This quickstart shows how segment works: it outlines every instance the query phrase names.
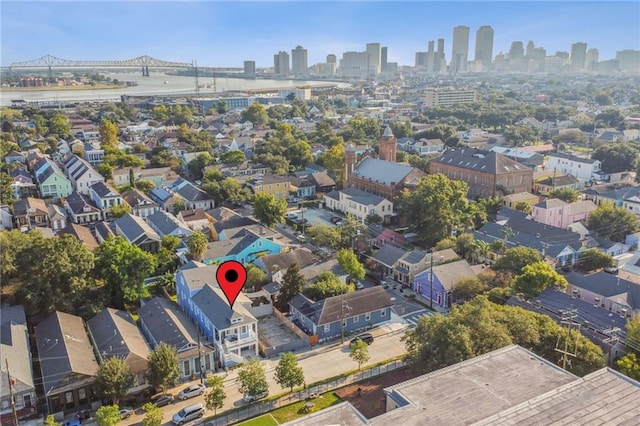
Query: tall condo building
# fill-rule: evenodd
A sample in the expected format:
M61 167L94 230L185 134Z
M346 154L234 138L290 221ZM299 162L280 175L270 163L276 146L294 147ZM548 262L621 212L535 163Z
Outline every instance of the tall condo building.
M374 76L380 73L381 67L381 47L380 43L368 43L366 46L366 51L368 58L367 60L368 64L368 74Z
M453 32L452 52L451 65L453 68L452 72L464 72L467 70L467 66L469 43L469 27L465 26L455 26Z
M640 50L624 49L626 50L616 51L616 59L618 63L618 69L625 71L633 71L638 73L640 69Z
M437 39L437 51L434 58L434 73L441 73L446 71L446 63L444 49L444 39Z
M368 70L369 56L367 52L360 52L351 51L347 52L344 52L340 61L339 68L339 74L343 76L365 78L369 75Z
M274 74L278 76L290 76L289 54L285 51L280 51L279 53L274 55Z
M595 70L597 66L598 60L599 62L599 53L598 49L594 48L592 48L587 50L586 54L586 58L585 69L588 70Z
M388 48L386 47L381 47L381 66L380 71L383 73L387 72L388 54Z
M493 58L494 31L491 26L481 26L476 33L475 56L475 61L479 61L481 63L483 72L484 71L490 70Z
M331 63L335 64L337 63L337 59L335 54L328 54L326 58L326 63Z
M425 66L427 73L433 73L434 71L435 52L434 49L434 41L432 40L428 42L428 50L426 54L425 65Z
M248 76L255 76L256 69L255 66L255 61L247 60L248 61L244 61L244 74Z
M586 61L586 56L587 44L582 42L578 42L571 45L570 64L570 69L573 71L580 71L584 70Z
M292 73L297 76L303 76L307 74L308 65L307 58L307 49L305 49L301 46L298 46L294 49L292 49L291 57L292 65Z
M416 52L415 57L415 67L418 68L426 68L427 56L428 52Z

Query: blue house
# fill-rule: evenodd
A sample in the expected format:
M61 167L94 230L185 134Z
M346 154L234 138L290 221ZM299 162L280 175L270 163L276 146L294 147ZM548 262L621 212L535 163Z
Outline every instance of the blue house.
M280 252L282 247L273 241L264 238L246 229L243 235L224 240L215 241L208 244L208 248L203 257L203 262L208 265L229 260L234 260L244 264L251 263L261 256L275 254Z
M346 335L369 329L389 322L393 303L384 288L377 286L339 296L332 297L315 302L303 295L299 294L293 297L289 303L290 319L310 335L317 335L320 343L341 336L342 331Z
M257 320L250 311L251 302L244 293L240 293L232 308L216 282L215 277L217 266L193 262L187 269L180 270L176 275L176 288L178 299L178 304L205 336L207 342L216 348L217 361L228 367L244 362L248 358L258 357L258 331Z
M433 303L445 308L449 308L454 301L452 298L452 289L460 280L468 278L476 278L476 273L465 259L454 262L438 265L428 269L416 275L412 285L412 290L428 300L432 297ZM431 275L433 272L433 280Z

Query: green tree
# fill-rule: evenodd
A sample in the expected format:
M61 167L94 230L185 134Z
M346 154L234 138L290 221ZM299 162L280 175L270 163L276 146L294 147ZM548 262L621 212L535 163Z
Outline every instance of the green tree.
M626 236L640 230L640 222L633 212L620 208L616 208L610 203L606 203L599 206L596 210L591 213L587 222L587 228L591 231L596 233L601 236L616 242L624 242Z
M104 178L108 180L113 178L113 174L114 166L108 163L103 162L97 166L97 170Z
M359 261L356 255L353 250L347 249L340 249L337 254L336 257L341 267L354 279L359 280L364 278L365 274L365 270L363 265Z
M263 270L251 263L251 264L246 265L247 276L246 285L247 288L253 289L253 291L257 291L269 282L269 280L267 276Z
M493 264L493 269L497 271L508 271L514 274L520 274L523 268L527 265L541 261L542 257L537 250L527 247L516 247L507 249L503 256L502 256Z
M183 201L179 199L174 203L173 210L174 215L176 215L182 211L183 211L187 208L186 207Z
M617 361L616 364L620 372L635 380L640 380L640 363L635 353L631 352L626 355Z
M12 186L13 180L8 173L0 172L0 203L8 205L11 207L16 200Z
M455 301L461 301L469 299L474 297L478 294L484 291L486 288L485 284L477 278L465 278L455 283L453 287L452 292Z
M286 200L283 199L277 200L273 194L263 193L257 193L254 198L254 215L259 221L269 227L272 227L279 223L283 222L284 216L288 207Z
M626 339L629 343L636 351L640 353L640 316L636 316L636 317L627 321L626 329L627 331L627 339Z
M100 364L96 374L96 384L98 389L98 393L104 398L113 400L115 404L119 403L120 399L124 397L133 384L133 377L128 366L123 358L115 357L110 357Z
M201 153L193 160L188 163L187 167L192 176L196 179L202 179L204 172L204 168L210 164L213 158L207 153Z
M154 404L150 402L148 402L142 407L145 412L145 416L142 422L142 426L161 426L164 416L164 414L162 410Z
M634 171L639 167L640 145L632 142L616 142L612 143L608 143L597 148L593 153L591 157L592 159L601 161L601 167L604 172L609 173L614 173L626 171Z
M297 359L293 353L289 352L286 353L282 353L275 372L275 381L283 388L289 387L292 393L294 386L300 386L304 384L304 373L302 367L299 366Z
M163 393L166 393L167 386L172 385L177 382L180 376L180 370L178 362L178 356L175 347L165 343L161 343L150 353L148 360L148 370L147 377L151 385L162 388Z
M577 201L579 197L580 193L576 190L572 188L559 188L554 190L549 193L549 198L556 198L564 201L569 203Z
M242 163L247 160L246 159L245 153L239 150L232 150L224 153L220 155L220 161L223 163Z
M110 238L105 241L95 250L96 262L94 272L97 278L104 280L107 293L112 306L124 308L126 304L137 304L142 297L149 295L148 290L144 285L144 279L149 277L156 267L156 259L153 255L130 243L119 236L114 238Z
M201 261L208 248L208 241L206 237L202 232L196 231L189 236L186 242L189 253L196 261Z
M345 171L345 145L341 140L332 146L322 154L320 158L323 165L336 180L336 182L340 187L344 187Z
M368 349L368 344L361 339L357 339L354 343L350 345L350 349L349 356L352 360L358 363L358 369L360 370L362 364L367 362L371 358Z
M111 215L115 218L119 218L127 214L131 214L131 208L128 203L124 203L119 205L114 205L111 209Z
M522 270L521 274L516 276L514 280L514 290L521 292L530 297L534 297L542 293L545 289L556 285L562 288L566 288L568 284L565 278L553 269L550 265L543 261L539 261L525 266Z
M306 231L306 235L316 247L327 247L335 249L339 248L341 240L340 230L337 226L318 225L311 227Z
M294 296L301 293L306 283L304 276L300 272L300 267L297 263L293 263L288 267L286 272L284 275L279 295L276 304L279 310L288 311L288 303Z
M532 208L530 204L526 201L520 201L516 204L515 208L518 212L519 211L526 213L530 213L532 212Z
M57 422L56 421L54 415L50 414L46 416L44 424L46 425L44 426L58 426L61 425Z
M255 128L260 128L264 126L268 123L269 119L267 112L264 106L256 102L244 110L241 115L241 121L249 121L253 124Z
M224 381L222 377L213 375L208 377L206 382L208 390L205 396L205 404L206 408L210 410L214 410L214 415L217 415L217 410L223 407L226 396L224 388Z
M96 414L96 420L98 426L114 426L118 425L121 420L119 410L119 406L116 404L112 405L104 405L97 409Z
M453 181L441 174L425 176L420 180L415 191L411 192L404 190L399 198L400 212L407 222L417 233L421 242L431 246L449 235L463 224L472 211L470 204L466 197L468 188L466 183L462 181Z
M226 178L220 182L220 192L222 196L224 201L232 203L239 203L247 201L250 197L250 191L246 188L242 188L239 182L234 178Z
M135 182L135 188L145 193L150 191L157 186L156 185L156 184L149 180L139 180Z
M339 279L336 275L329 271L326 271L319 274L316 281L311 286L305 287L302 291L304 295L313 300L318 301L331 297L349 293L354 291L354 285L346 284Z
M603 268L612 266L614 262L613 257L606 253L600 250L596 249L588 249L580 254L579 259L580 266L585 270L590 271Z
M61 138L65 138L71 135L71 127L68 119L66 115L59 113L55 113L49 121L49 125L50 133L55 135Z
M237 380L239 384L239 389L242 394L250 397L257 398L268 391L268 384L264 367L258 359L253 359L247 362L246 362L239 368Z
M389 125L392 131L393 135L397 138L408 138L413 136L413 130L410 121L406 120L408 121L402 122L391 122Z
M118 128L116 124L109 120L103 120L100 124L99 130L101 143L102 147L110 147L115 148L118 144L117 135L118 137Z

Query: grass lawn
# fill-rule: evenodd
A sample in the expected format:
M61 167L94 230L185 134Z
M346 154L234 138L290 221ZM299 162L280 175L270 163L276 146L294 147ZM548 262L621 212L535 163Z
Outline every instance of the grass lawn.
M242 423L239 423L238 426L277 426L278 423L268 412L267 414L257 417Z
M287 422L306 415L340 403L342 400L333 392L328 392L315 399L308 401L301 401L272 411L271 414L279 424ZM307 402L312 402L315 406L308 411L304 411L304 407Z

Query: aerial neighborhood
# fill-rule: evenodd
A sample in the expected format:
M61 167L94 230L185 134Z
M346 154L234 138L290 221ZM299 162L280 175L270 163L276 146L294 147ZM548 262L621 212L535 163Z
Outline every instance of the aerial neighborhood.
M0 413L3 426L38 419L48 424L95 421L101 426L112 409L117 420L133 425L157 412L178 424L204 416L216 424L235 423L293 402L299 404L295 424L348 424L513 424L553 409L552 392L576 413L586 407L576 394L587 392L600 417L605 407L637 421L640 411L640 153L640 81L636 74L557 76L498 74L480 77L441 74L440 91L474 93L472 97L435 95L419 71L411 77L351 81L350 87L303 87L286 93L221 95L213 98L185 96L123 96L120 102L89 101L58 108L22 103L2 108L0 210L2 263ZM232 259L245 265L247 280L235 303L230 304L215 276L219 266ZM362 403L370 391L358 382L399 368L398 379L378 386L382 409ZM449 392L469 401L463 405L441 395ZM343 384L318 384L346 376ZM629 394L626 407L614 394ZM342 387L352 384L354 399Z

